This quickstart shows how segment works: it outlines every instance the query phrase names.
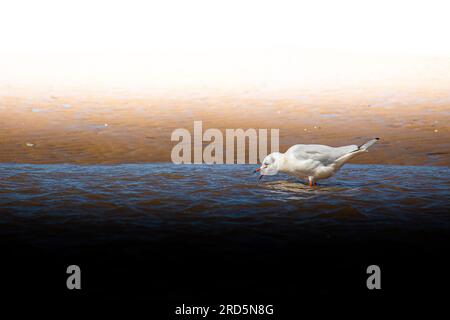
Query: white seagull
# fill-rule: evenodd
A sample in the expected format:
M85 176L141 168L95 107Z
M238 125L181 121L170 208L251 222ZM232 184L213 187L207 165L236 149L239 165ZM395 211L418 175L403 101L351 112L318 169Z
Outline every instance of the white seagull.
M320 179L326 179L334 175L347 161L360 154L368 151L368 148L377 142L380 138L375 138L360 146L352 145L337 147L333 147L322 145L308 144L310 145L299 144L292 146L284 153L276 152L272 153L265 157L260 168L256 169L255 172L260 172L260 179L265 175L274 175L279 172L283 172L295 176L308 179L310 187L316 185L316 181Z

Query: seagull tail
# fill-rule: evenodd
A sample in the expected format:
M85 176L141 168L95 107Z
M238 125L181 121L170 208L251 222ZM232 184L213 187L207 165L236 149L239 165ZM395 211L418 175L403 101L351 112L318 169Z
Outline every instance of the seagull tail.
M370 147L376 143L379 139L378 137L373 139L372 139L364 144L358 147L358 151L365 151L367 152L369 147Z

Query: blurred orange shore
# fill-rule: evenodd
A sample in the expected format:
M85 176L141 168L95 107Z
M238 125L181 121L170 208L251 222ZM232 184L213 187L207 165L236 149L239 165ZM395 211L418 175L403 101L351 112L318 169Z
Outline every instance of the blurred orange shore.
M293 97L280 97L272 98L253 96L249 94L234 94L210 96L172 97L141 97L126 96L122 97L86 95L73 96L55 95L36 97L24 95L0 95L0 163L49 163L110 164L123 163L170 162L171 149L177 143L171 141L171 132L177 128L185 128L192 132L194 121L203 121L203 130L210 128L226 129L271 128L280 129L280 151L284 151L292 145L299 143L327 144L333 146L352 144L361 144L373 137L381 137L380 142L367 153L354 160L355 163L450 166L450 97L447 89L430 93L403 93L340 95L330 92L310 93Z

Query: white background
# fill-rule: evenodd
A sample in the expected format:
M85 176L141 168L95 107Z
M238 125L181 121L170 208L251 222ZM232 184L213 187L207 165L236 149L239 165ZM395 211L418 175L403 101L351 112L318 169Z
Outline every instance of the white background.
M116 85L124 87L216 84L227 83L261 83L261 78L270 83L304 83L313 78L323 80L332 77L334 82L337 71L344 78L372 77L374 72L390 72L398 66L397 74L415 63L410 57L422 56L443 59L450 57L450 2L434 0L418 1L389 0L365 1L361 0L315 1L192 0L188 1L167 0L153 1L123 0L118 1L84 0L71 1L53 0L26 1L22 0L0 1L0 83L13 85L68 84ZM382 55L387 61L373 69L374 55ZM409 61L406 67L401 63Z

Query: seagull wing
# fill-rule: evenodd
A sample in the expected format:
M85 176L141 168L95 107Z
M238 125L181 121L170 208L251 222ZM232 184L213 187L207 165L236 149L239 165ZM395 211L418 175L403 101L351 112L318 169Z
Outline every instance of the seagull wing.
M345 146L341 147L333 147L322 145L306 145L298 144L300 145L295 145L288 149L287 153L294 157L296 159L302 161L306 160L310 160L317 161L324 165L329 165L335 162L340 158L345 155L358 150L358 146L354 145Z

